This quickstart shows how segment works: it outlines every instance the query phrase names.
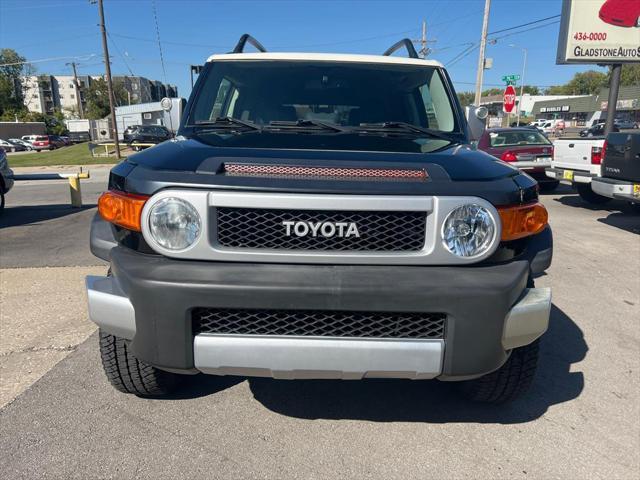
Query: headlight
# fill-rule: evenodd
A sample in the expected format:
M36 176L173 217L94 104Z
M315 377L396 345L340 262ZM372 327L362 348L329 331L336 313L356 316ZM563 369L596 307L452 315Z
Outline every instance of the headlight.
M461 257L474 257L482 255L490 248L494 241L496 234L496 226L495 221L489 211L485 208L476 204L469 204L458 207L449 213L443 225L442 232L442 237L446 248L452 253Z
M153 239L161 246L167 249L176 251L185 249L192 245L198 238L201 230L201 222L199 214L193 206L188 202L177 198L169 197L160 200L152 206L149 212L149 231Z

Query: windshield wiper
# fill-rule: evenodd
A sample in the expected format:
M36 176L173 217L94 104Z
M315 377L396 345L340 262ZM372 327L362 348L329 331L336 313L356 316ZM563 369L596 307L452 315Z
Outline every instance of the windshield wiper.
M352 130L335 124L316 120L299 119L295 121L271 121L268 126L269 127L281 128L317 130L319 129L330 130L336 132L346 132Z
M404 122L400 122L390 121L391 122L371 123L362 123L357 127L353 127L360 132L365 132L369 131L374 132L379 132L389 130L393 130L423 134L428 136L445 140L452 142L457 142L454 138L446 133L441 131L419 126Z
M250 121L246 121L231 117L217 117L213 120L203 120L195 122L195 126L199 127L222 128L228 129L231 128L243 127L247 128L251 130L261 131L262 127Z

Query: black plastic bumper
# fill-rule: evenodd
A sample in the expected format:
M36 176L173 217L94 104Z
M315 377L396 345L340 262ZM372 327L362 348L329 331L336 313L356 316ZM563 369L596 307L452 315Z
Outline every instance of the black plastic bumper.
M374 311L438 312L447 314L446 348L442 376L459 377L483 374L500 367L508 356L501 343L505 317L525 289L530 269L528 260L516 261L504 265L477 267L425 267L286 265L179 261L142 254L118 246L110 252L113 275L135 309L136 332L131 344L132 351L138 358L159 367L175 370L190 370L194 368L191 311L194 307Z

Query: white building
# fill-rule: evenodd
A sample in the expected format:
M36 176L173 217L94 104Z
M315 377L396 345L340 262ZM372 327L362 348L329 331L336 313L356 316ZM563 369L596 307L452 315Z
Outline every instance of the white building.
M119 137L121 138L125 129L130 126L137 125L158 125L163 126L174 133L178 130L182 116L182 112L187 100L181 98L171 98L172 104L171 110L168 112L163 109L160 102L156 102L116 107L115 112Z

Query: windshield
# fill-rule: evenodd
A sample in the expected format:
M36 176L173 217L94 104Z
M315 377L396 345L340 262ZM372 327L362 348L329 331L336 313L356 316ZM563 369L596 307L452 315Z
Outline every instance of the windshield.
M437 67L423 66L323 62L237 61L231 62L221 61L211 65L187 121L187 127L208 122L223 117L230 117L264 126L274 122L307 120L357 128L362 124L400 122L444 132L459 132L460 128L444 82Z
M552 143L543 135L536 131L533 130L529 131L516 131L494 132L490 133L490 141L491 147L511 146L520 145L548 145Z

